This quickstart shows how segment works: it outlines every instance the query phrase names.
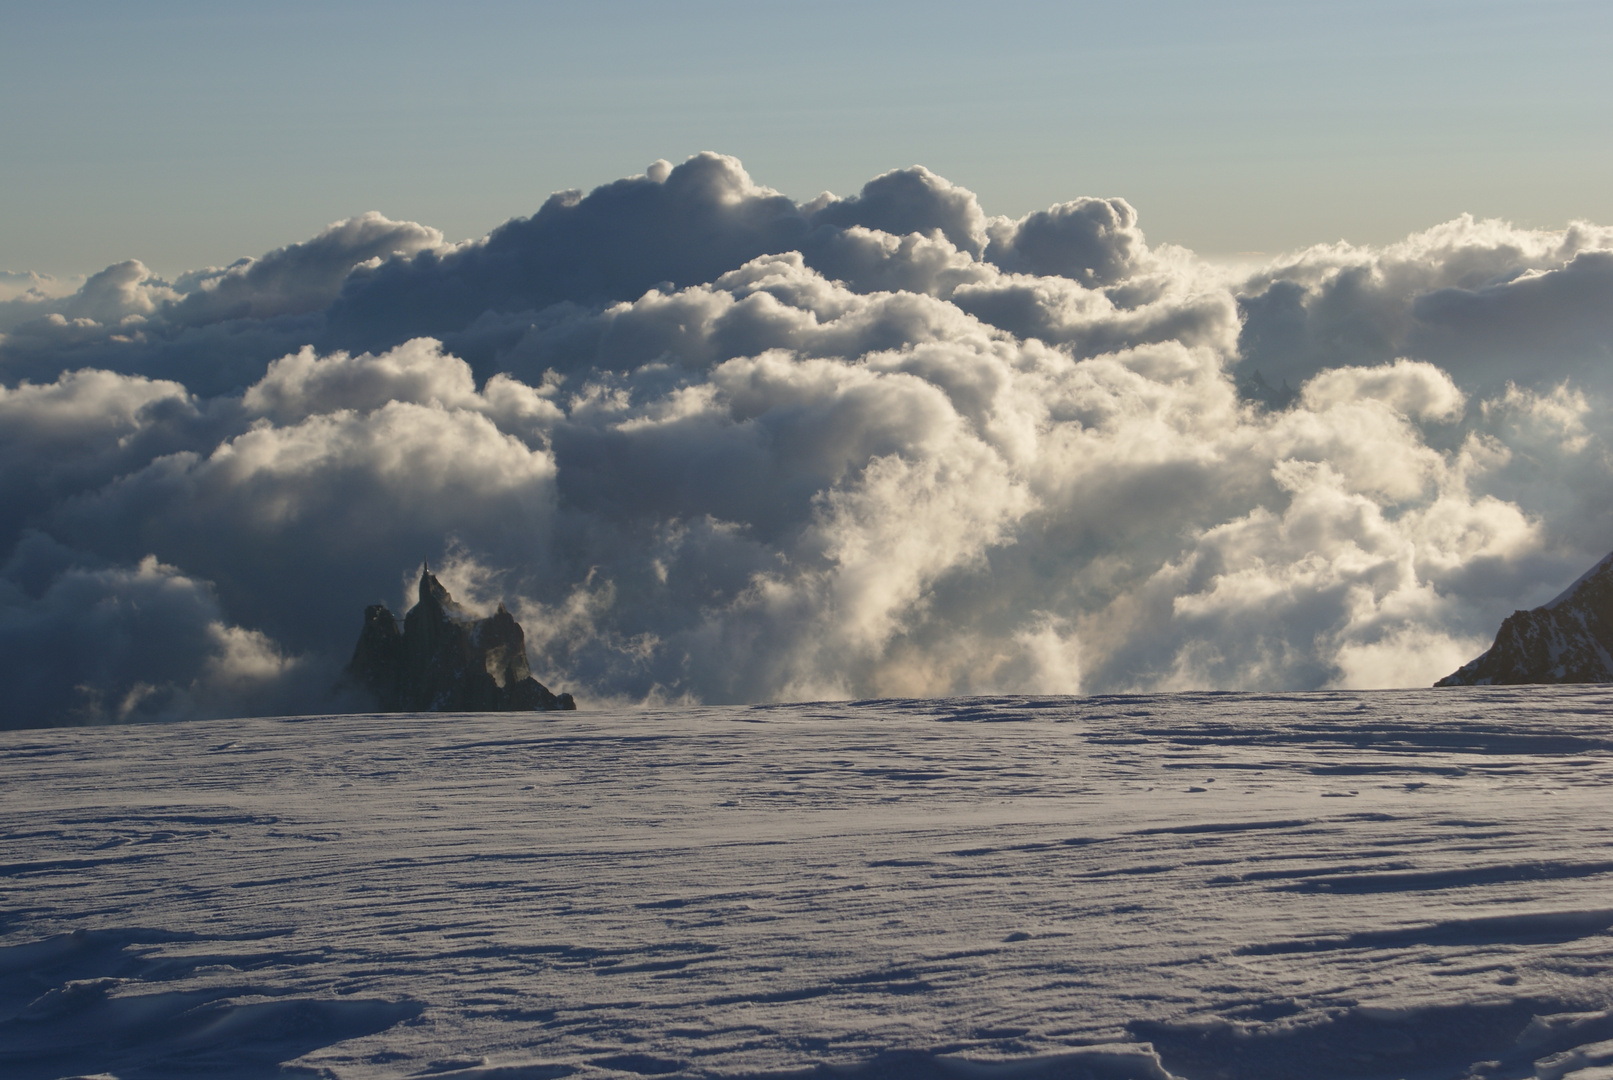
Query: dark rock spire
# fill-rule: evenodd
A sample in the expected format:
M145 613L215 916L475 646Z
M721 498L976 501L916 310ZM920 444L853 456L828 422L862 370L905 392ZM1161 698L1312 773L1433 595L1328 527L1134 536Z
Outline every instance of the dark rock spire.
M382 604L366 608L364 625L346 675L371 693L382 711L445 711L468 712L575 709L571 694L555 695L531 676L522 629L501 602L494 615L479 620L468 615L423 563L416 605L406 614L400 631L397 617Z

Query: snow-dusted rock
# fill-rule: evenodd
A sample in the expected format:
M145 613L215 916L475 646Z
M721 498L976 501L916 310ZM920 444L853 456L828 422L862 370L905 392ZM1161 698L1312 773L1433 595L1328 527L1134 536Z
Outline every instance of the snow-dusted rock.
M1613 554L1608 555L1554 600L1530 611L1518 610L1504 621L1490 650L1434 685L1438 686L1543 683L1613 683Z
M418 602L405 616L401 630L396 616L382 604L366 608L364 625L347 671L348 677L372 693L383 711L436 711L477 712L575 709L571 694L556 695L531 677L522 628L501 603L493 615L479 620L468 615L426 567L420 577Z

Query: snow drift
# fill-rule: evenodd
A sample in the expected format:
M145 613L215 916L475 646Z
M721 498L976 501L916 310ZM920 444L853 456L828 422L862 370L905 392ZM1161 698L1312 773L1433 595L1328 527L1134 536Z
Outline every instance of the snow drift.
M656 1074L698 1080L1440 1080L1600 1080L1613 1065L1613 907L1606 803L1613 767L1609 687L1480 688L1403 692L933 700L456 716L342 716L0 733L0 1073L12 1080L112 1074L123 1080L271 1077L631 1080Z

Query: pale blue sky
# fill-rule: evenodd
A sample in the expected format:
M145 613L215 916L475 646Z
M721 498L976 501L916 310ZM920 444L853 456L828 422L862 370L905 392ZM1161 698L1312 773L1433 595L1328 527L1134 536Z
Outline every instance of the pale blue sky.
M978 192L988 212L1017 214L1082 194L1123 195L1137 206L1150 239L1181 242L1210 254L1276 250L1324 240L1384 241L1465 211L1554 228L1577 216L1613 222L1613 3L1571 0L1296 3L1245 2L804 4L614 0L592 3L67 3L0 3L0 191L0 269L72 274L136 257L165 272L224 262L306 237L329 221L371 209L432 224L458 240L535 209L553 189L590 186L707 148L740 156L755 179L803 199L827 188L843 195L885 169L921 163Z

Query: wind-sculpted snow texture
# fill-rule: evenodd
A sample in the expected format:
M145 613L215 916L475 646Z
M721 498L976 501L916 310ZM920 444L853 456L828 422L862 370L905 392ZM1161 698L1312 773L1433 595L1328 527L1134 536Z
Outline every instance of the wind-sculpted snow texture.
M1591 686L1406 692L922 700L612 712L224 721L6 733L0 740L0 1073L15 1080L107 1073L123 1079L274 1076L277 1063L340 1080L379 1077L1033 1077L1112 1080L1450 1080L1465 1077L1595 1080L1613 1066L1613 864L1611 690Z
M1517 611L1503 622L1491 649L1438 682L1437 686L1554 683L1613 682L1613 554L1591 569L1562 594L1546 604L1529 611Z
M707 153L584 193L563 192L476 242L447 243L435 229L367 213L258 258L161 281L135 260L96 273L69 297L27 290L0 305L0 724L339 710L326 696L351 648L355 610L404 600L424 555L476 615L504 596L529 635L533 673L588 700L737 702L885 695L1424 685L1480 652L1505 613L1541 602L1613 544L1609 345L1613 330L1613 229L1582 223L1551 233L1462 218L1384 248L1325 245L1236 272L1145 238L1138 211L1120 197L1081 197L1017 219L989 216L970 192L917 166L874 178L857 195L797 202L755 183L734 159Z

